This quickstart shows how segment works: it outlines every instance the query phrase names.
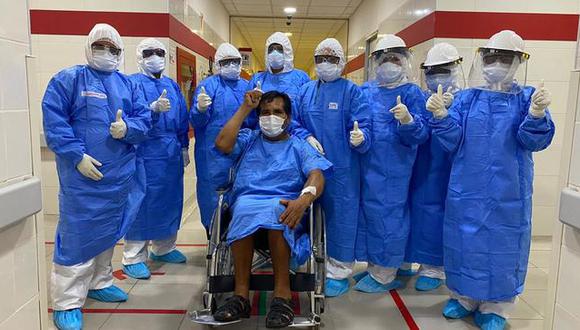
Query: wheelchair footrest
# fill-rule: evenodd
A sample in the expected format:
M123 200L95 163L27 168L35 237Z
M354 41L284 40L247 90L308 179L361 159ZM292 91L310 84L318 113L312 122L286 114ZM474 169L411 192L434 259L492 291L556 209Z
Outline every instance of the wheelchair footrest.
M238 323L243 321L241 319L236 321L228 322L220 322L215 320L212 314L210 309L206 309L204 310L194 311L190 313L190 320L195 323L212 326L223 326Z
M315 290L315 275L307 273L297 273L290 275L291 290L295 292L310 292ZM218 276L211 276L209 279L209 293L224 293L233 292L235 288L235 281L233 275L222 275ZM271 274L252 274L250 281L250 290L255 291L274 291L274 276Z

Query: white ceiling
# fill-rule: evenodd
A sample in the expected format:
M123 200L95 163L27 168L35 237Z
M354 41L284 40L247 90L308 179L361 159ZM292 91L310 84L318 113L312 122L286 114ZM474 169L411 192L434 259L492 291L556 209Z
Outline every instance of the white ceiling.
M275 17L286 16L283 10L286 7L293 7L297 8L297 12L293 15L297 18L317 18L321 17L328 18L337 18L348 19L355 11L362 0L222 0L223 4L231 16L242 16Z

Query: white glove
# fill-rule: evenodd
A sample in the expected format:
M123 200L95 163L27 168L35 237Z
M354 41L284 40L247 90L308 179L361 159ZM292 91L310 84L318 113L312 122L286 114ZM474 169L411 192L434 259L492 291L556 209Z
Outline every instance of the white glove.
M437 119L442 119L448 116L448 112L446 107L444 98L442 85L439 85L438 88L437 93L431 95L427 101L426 106L427 110L433 113L433 116Z
M546 108L551 104L551 93L544 88L544 81L542 80L536 90L532 96L532 100L529 112L534 118L541 118L545 117L546 112Z
M264 93L262 89L261 88L261 83L262 82L258 81L257 80L256 87L253 89L259 91L263 93Z
M307 142L315 149L321 154L324 155L325 153L323 148L319 141L313 136L312 135L307 138Z
M211 98L206 92L205 88L202 85L200 92L197 97L197 108L199 112L204 113L212 103L212 99Z
M76 168L82 175L95 181L99 181L103 178L103 174L94 166L99 166L99 167L103 165L98 161L87 154L83 154L82 160L77 164Z
M452 87L449 87L447 91L443 94L443 98L444 104L447 109L451 106L454 100L454 95L451 93Z
M127 132L127 126L125 122L123 121L122 116L123 111L120 108L117 112L116 117L116 121L110 124L110 133L112 137L116 139L120 139L124 138Z
M402 104L400 94L397 98L397 105L391 109L389 111L394 114L394 116L402 125L410 124L413 122L413 118L407 108L406 105Z
M154 112L160 113L161 112L167 112L169 111L171 107L170 100L166 98L167 92L165 88L162 93L157 100L151 103L150 105L150 109Z
M354 123L353 129L350 133L350 144L355 147L357 147L363 143L364 141L364 136L363 132L359 129L359 125L357 120Z
M184 168L187 167L190 163L190 159L189 155L188 150L187 148L182 148L182 155L184 164Z

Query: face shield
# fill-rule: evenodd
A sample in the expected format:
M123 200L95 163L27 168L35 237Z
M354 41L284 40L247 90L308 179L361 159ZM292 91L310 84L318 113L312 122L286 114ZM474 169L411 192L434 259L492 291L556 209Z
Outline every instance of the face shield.
M429 66L422 65L421 78L422 88L433 93L437 92L438 85L442 85L444 92L449 91L454 94L465 88L465 77L462 65L461 66L462 59L449 63L439 65Z
M516 51L487 48L479 48L475 57L469 76L469 86L472 88L495 91L505 93L519 93L521 90L521 86L525 86L527 81L527 62L529 55L525 53Z
M406 83L414 80L412 68L412 54L407 48L403 47L392 48L373 52L370 67L369 75L370 80L375 80L380 85L390 88L394 88Z

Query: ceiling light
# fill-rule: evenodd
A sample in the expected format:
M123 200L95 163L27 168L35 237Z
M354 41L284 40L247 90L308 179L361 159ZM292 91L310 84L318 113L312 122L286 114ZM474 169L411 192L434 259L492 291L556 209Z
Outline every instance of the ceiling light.
M293 34L290 32L286 32L284 33L287 37L291 37Z
M197 34L200 32L198 30L194 29L190 31L194 32L193 33Z
M286 14L293 14L297 12L295 11L297 11L295 7L287 7L283 9Z

